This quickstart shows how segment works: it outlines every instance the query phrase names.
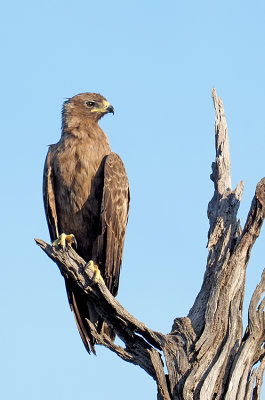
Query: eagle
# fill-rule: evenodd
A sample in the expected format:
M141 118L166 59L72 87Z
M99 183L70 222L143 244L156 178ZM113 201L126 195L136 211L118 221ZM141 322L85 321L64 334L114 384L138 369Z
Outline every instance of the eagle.
M117 295L130 200L129 184L124 165L120 157L111 151L108 138L97 122L106 114L110 113L114 114L114 108L102 95L95 93L81 93L65 101L62 110L62 131L60 140L55 144L49 146L44 168L43 189L44 207L50 235L53 245L58 245L64 247L76 241L77 245L77 253L88 263L98 269L109 291L115 296ZM113 341L115 336L112 329L100 318L88 297L82 291L75 282L65 277L66 289L70 306L74 314L78 329L87 351L95 353L96 340L93 336L87 320L93 323L99 333L106 333Z

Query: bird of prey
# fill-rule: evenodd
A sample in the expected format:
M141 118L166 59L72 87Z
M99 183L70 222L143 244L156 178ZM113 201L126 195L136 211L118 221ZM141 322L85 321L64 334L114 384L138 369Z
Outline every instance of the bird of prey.
M94 93L81 93L65 101L62 111L62 133L59 142L49 147L44 169L43 191L45 211L51 239L55 244L64 246L66 240L70 244L76 239L78 254L86 261L97 265L106 285L112 294L116 296L118 289L120 272L128 214L130 197L128 180L122 160L116 153L111 152L107 137L97 122L107 113L114 113L114 108L102 95ZM92 334L86 319L92 322L98 331L108 334L110 338L114 339L114 334L111 328L100 319L88 298L75 283L66 278L66 288L71 309L74 313L76 321L81 337L88 352L95 352L94 346L96 342Z

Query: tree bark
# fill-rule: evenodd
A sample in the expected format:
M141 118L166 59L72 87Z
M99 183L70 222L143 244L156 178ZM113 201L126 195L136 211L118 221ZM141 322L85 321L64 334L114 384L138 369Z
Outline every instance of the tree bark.
M202 287L187 317L175 319L170 333L164 334L151 330L126 311L112 295L101 280L95 284L93 278L93 272L71 247L66 250L52 246L36 238L37 243L58 266L63 276L73 279L93 302L97 311L112 328L124 343L124 347L116 345L104 335L100 335L90 322L90 325L98 344L104 345L124 360L140 366L157 382L159 400L223 399L228 400L259 399L265 365L264 349L265 333L264 307L265 303L265 271L254 292L249 307L247 330L243 333L242 313L245 285L246 268L250 257L252 247L260 232L265 215L265 177L258 183L244 228L242 229L237 218L237 214L243 191L243 181L239 183L234 191L231 186L231 167L227 127L222 100L217 96L214 88L212 94L216 114L215 119L216 159L212 166L211 178L214 183L214 194L208 206L208 216L210 225L208 235L208 245L209 253ZM167 364L163 365L162 352Z

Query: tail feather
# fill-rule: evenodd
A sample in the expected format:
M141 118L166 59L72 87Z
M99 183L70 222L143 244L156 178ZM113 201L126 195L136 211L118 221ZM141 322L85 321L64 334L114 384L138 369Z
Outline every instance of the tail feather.
M89 353L93 352L96 356L96 353L94 345L98 343L90 328L86 320L87 318L96 328L97 332L106 334L113 342L115 338L115 333L111 327L99 317L92 304L88 302L87 298L79 288L68 280L65 280L67 293L70 306L73 312L79 332L85 347L88 352Z

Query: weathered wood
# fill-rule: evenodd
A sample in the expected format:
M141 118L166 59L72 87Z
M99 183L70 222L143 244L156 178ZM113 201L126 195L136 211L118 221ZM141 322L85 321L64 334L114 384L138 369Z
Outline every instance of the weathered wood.
M142 368L155 379L158 385L158 393L160 399L170 400L166 379L164 372L162 359L157 349L162 349L163 343L163 334L151 330L126 311L109 291L102 279L95 285L93 271L88 267L86 262L69 246L65 251L61 248L52 246L39 239L35 239L36 242L42 249L58 266L63 276L73 279L79 286L93 301L96 310L115 331L118 336L123 340L126 345L125 349L112 343L106 335L100 335L88 320L93 334L98 343L104 345L113 351L123 359L138 365Z
M208 236L208 255L206 269L201 289L187 317L175 318L170 334L163 334L151 330L124 309L108 290L103 282L94 283L92 271L73 249L64 250L51 246L40 240L35 241L58 266L62 274L75 281L94 304L97 311L109 324L124 343L124 347L115 345L107 336L99 334L93 324L88 321L97 344L104 345L124 360L140 366L157 382L159 400L223 399L228 400L259 400L265 365L265 323L264 314L265 272L263 272L261 280L253 294L249 307L249 315L247 328L243 334L242 313L244 295L246 271L252 248L260 232L265 216L265 177L258 184L243 231L237 218L237 214L243 191L243 181L239 183L234 191L231 187L231 166L227 127L222 100L218 98L215 89L212 94L216 113L215 118L215 133L216 159L212 166L211 178L214 183L214 194L208 206L209 229ZM166 361L165 367L161 357L162 351ZM163 372L166 366L168 373Z

